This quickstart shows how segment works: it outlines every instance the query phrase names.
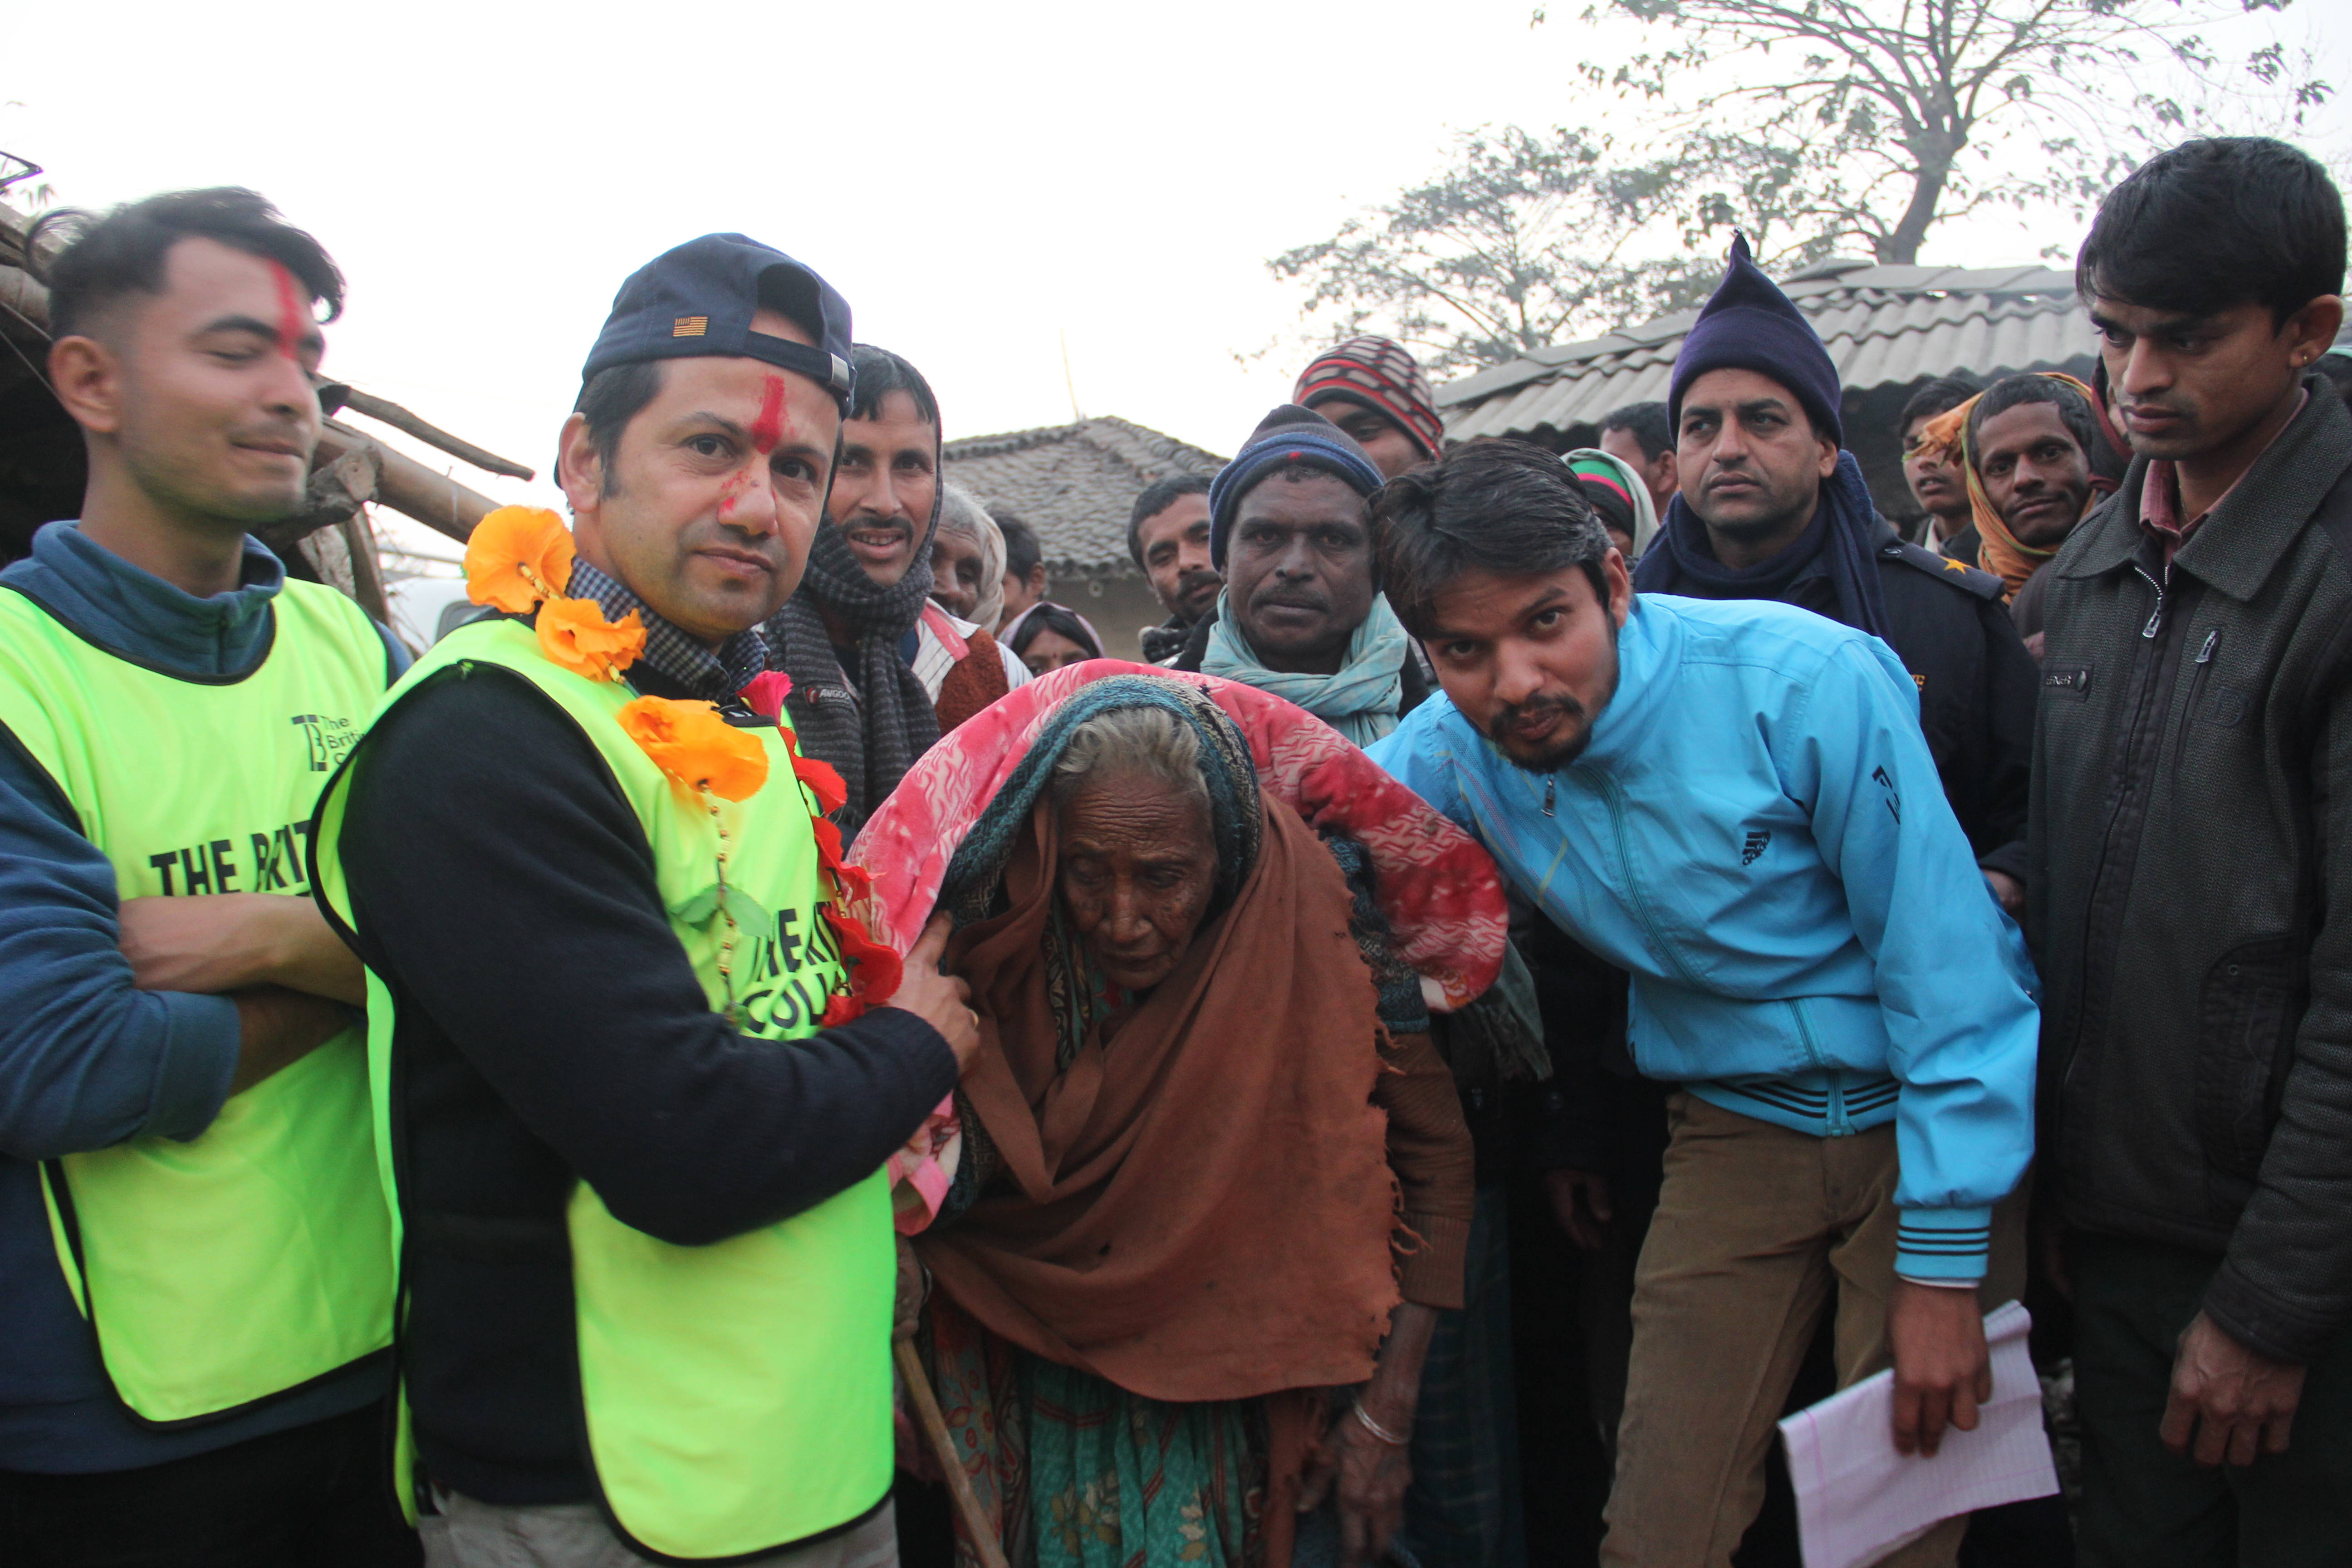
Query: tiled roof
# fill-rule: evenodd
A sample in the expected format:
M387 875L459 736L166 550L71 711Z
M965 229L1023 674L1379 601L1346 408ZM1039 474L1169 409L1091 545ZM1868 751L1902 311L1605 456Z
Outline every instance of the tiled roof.
M1126 529L1135 499L1150 482L1181 471L1213 476L1227 459L1120 418L1099 416L1076 424L951 440L944 447L945 477L977 494L985 504L1009 508L1037 528L1049 573L1056 576L1135 574L1126 545Z
M2074 294L2072 272L2036 267L1975 268L1879 266L1850 259L1823 262L1785 282L1784 292L1815 322L1848 388L1860 391L1963 370L1983 377L2029 369L2058 368L2094 353L2093 331ZM1697 311L1686 310L1590 341L1549 346L1437 390L1449 439L1529 433L1542 426L1561 433L1631 402L1664 399L1675 356Z

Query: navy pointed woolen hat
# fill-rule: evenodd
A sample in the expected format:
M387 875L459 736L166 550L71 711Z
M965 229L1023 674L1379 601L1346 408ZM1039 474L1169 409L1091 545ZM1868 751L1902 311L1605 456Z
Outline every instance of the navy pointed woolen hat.
M1671 376L1667 407L1670 429L1678 430L1682 402L1688 386L1706 372L1727 368L1746 369L1769 377L1788 387L1811 415L1817 430L1842 447L1841 382L1832 361L1813 326L1753 260L1744 235L1735 234L1727 272L1680 346Z
M1213 479L1210 494L1212 515L1210 543L1213 563L1221 573L1225 567L1228 542L1241 500L1266 474L1294 461L1330 473L1367 498L1382 489L1383 476L1357 442L1324 416L1295 405L1282 405L1267 414L1238 453Z
M583 370L583 384L605 368L624 363L705 355L752 358L801 374L824 385L846 410L853 392L851 310L845 300L808 266L741 234L709 234L676 247L640 268L624 282ZM817 342L813 346L751 330L754 313L764 306L800 324Z

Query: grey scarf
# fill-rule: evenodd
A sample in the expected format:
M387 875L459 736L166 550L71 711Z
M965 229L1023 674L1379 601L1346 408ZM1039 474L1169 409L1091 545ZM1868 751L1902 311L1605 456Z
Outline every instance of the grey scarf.
M762 628L770 644L769 668L784 671L793 685L787 702L803 754L824 761L842 773L848 797L834 819L850 836L897 784L914 761L940 738L937 718L927 691L899 653L898 643L916 625L933 584L929 550L938 521L937 500L908 573L887 588L868 576L829 515L817 527L801 587ZM856 636L856 668L847 679L829 639L820 606L848 625Z

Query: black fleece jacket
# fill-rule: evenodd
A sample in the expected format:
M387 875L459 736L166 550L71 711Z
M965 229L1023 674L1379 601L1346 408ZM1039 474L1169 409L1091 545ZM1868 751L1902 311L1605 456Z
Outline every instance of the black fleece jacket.
M668 923L643 829L593 744L550 700L512 673L480 666L419 689L376 727L355 763L342 844L363 960L391 986L398 1006L393 1089L409 1306L402 1358L425 1468L455 1490L498 1504L572 1501L593 1496L581 1455L572 1300L563 1215L576 1181L588 1180L616 1218L674 1245L703 1245L793 1215L876 1171L956 1082L956 1063L944 1041L915 1014L889 1008L784 1047L740 1037L711 1008ZM635 683L648 695L684 696L647 671Z

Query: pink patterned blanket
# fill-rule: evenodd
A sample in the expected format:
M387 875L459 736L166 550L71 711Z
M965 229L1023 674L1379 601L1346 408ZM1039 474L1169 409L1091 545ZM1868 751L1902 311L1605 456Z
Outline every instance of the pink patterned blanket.
M1507 931L1504 893L1494 862L1470 837L1381 770L1336 731L1289 703L1241 683L1105 658L1055 670L1010 693L955 730L923 756L861 829L847 860L871 876L870 890L849 910L880 940L903 954L911 949L934 910L948 866L969 831L1026 754L1038 731L1060 703L1090 681L1128 674L1183 681L1203 688L1247 738L1265 792L1292 806L1308 825L1363 842L1373 865L1376 900L1391 927L1399 954L1420 973L1430 1005L1443 1012L1460 1008L1491 985L1500 969ZM899 1230L919 1231L935 1215L953 1173L959 1139L950 1100L891 1163Z

